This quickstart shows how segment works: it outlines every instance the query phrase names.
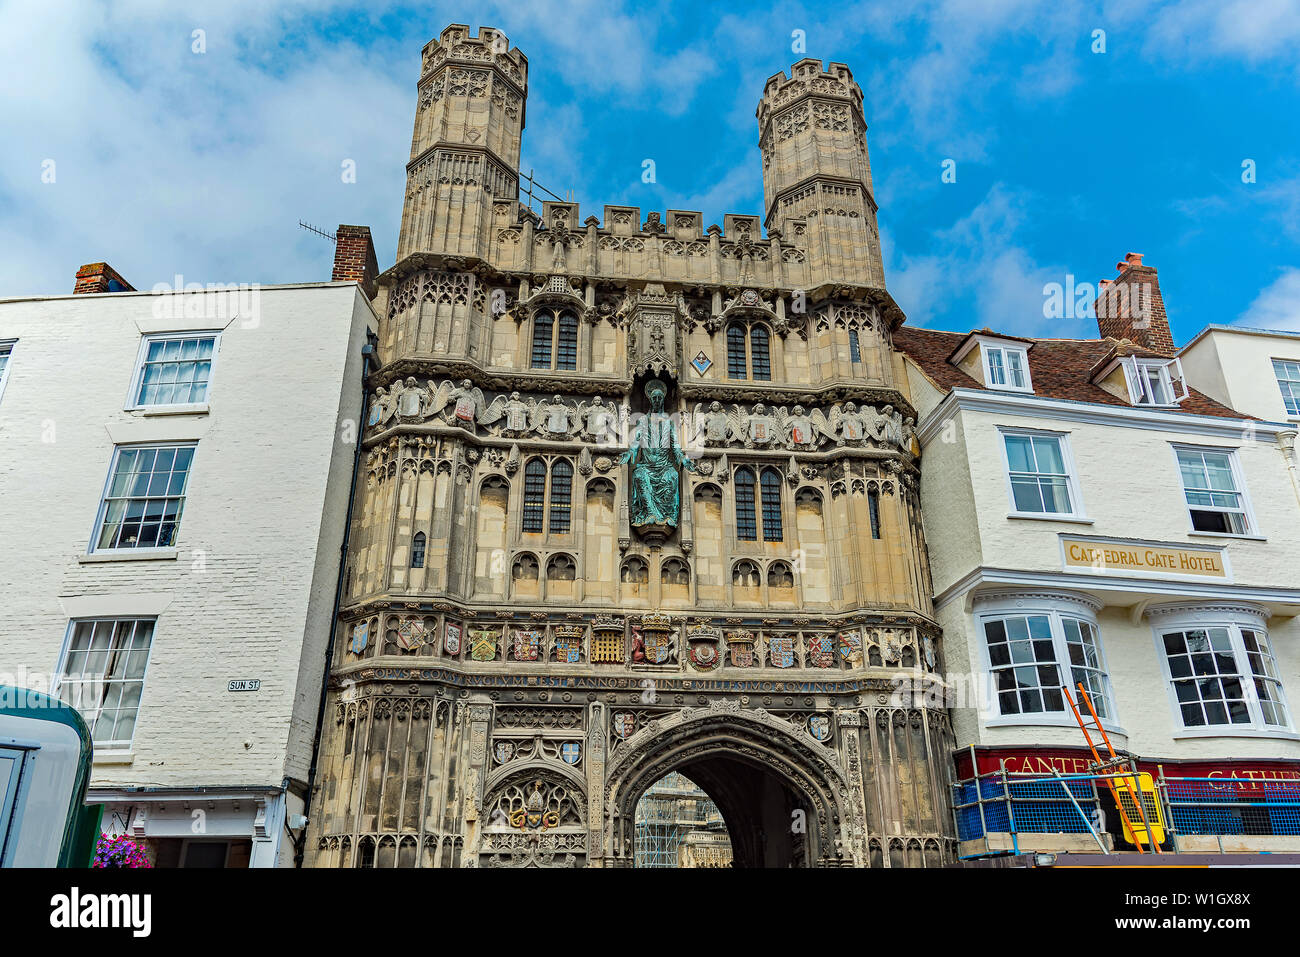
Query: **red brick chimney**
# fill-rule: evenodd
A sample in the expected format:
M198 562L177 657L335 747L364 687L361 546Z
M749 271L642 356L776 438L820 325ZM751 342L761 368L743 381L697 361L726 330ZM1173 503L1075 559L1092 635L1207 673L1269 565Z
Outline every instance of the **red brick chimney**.
M1117 264L1118 276L1115 280L1100 279L1098 296L1094 305L1101 336L1129 340L1149 350L1171 356L1176 352L1168 319L1159 287L1156 268L1142 265L1143 253L1126 253L1124 261Z
M83 265L77 270L74 289L74 294L92 294L112 292L136 291L124 278L105 262L98 262Z
M336 234L336 248L332 276L333 281L358 281L368 298L373 300L377 292L376 279L379 273L376 255L369 227L352 225L339 225Z

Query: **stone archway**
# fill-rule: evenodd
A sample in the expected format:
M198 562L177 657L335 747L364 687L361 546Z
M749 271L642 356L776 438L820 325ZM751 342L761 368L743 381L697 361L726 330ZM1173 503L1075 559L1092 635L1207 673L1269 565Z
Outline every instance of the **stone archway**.
M636 803L650 786L670 771L679 770L701 786L718 806L729 828L736 867L862 866L864 859L862 813L853 800L834 753L807 734L761 710L742 709L737 705L685 710L651 722L613 750L606 772L605 863L611 866L632 866Z

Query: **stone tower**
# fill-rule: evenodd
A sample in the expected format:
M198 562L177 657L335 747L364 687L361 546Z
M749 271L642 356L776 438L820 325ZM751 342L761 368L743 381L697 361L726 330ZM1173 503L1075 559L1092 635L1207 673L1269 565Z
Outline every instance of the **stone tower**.
M768 81L758 110L768 216L728 214L706 229L701 212L611 205L583 219L575 202L520 203L516 186L528 61L496 31L453 25L425 48L397 264L379 277L380 367L373 375L309 842L310 862L320 866L630 866L637 799L664 774L679 770L702 786L724 813L739 866L913 866L942 864L953 854L947 800L950 731L939 701L939 649L918 500L919 459L905 377L890 340L903 316L883 285L860 94L847 67L806 60Z
M811 286L832 282L868 283L884 288L883 267L868 153L862 94L847 65L832 63L824 71L820 61L806 58L793 66L789 78L780 72L767 81L757 112L763 166L765 226L783 236L802 237L808 250Z

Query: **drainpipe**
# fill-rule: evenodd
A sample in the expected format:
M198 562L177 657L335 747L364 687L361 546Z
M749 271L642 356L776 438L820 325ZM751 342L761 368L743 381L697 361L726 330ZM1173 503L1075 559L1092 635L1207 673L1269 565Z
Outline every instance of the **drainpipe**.
M368 417L369 395L366 384L376 354L375 337L369 334L370 341L362 348L361 406L351 478L334 600L320 693L311 760L308 772L302 813L307 820L301 840L295 842L294 867L301 868L305 853L306 827L310 826L310 813L318 764L321 736L326 706L329 676L331 669L347 567L347 557L362 449L361 436Z
M1276 443L1286 462L1293 488L1299 503L1300 501L1300 476L1297 472L1296 450L1297 432L1293 431L1285 431L1277 434Z

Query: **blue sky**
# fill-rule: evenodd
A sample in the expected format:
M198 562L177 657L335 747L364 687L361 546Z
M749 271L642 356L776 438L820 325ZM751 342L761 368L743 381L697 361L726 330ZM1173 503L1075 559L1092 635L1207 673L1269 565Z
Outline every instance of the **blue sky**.
M1300 329L1300 0L1188 0L1184 3L963 0L853 4L540 3L224 2L0 2L0 100L6 125L0 153L0 297L70 292L77 265L105 258L140 289L162 282L292 282L328 278L332 247L298 228L298 219L331 229L340 222L369 224L383 268L393 263L422 46L450 22L497 26L529 57L531 75L522 165L557 193L573 189L586 217L609 203L704 210L706 224L729 212L763 212L755 108L765 79L805 55L849 64L863 90L889 289L914 324L961 330L987 325L1024 335L1094 335L1090 318L1045 319L1043 285L1110 277L1126 251L1142 252L1157 269L1178 342L1213 321ZM656 160L657 183L640 181L644 159ZM343 161L356 161L356 183L342 182ZM956 183L940 181L947 159L956 161ZM1255 183L1241 181L1245 160L1254 160ZM206 52L193 53L194 30L203 30ZM1105 52L1093 52L1096 30L1105 30ZM795 31L803 31L807 54L794 50Z

